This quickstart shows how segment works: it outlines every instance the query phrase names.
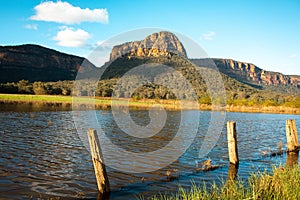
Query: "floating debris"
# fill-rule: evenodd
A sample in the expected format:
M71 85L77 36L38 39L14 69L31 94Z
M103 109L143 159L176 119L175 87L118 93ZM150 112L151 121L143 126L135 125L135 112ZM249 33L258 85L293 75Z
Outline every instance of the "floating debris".
M167 180L169 181L173 181L174 179L178 179L179 177L179 175L173 175L172 172L177 173L178 171L178 169L174 169L172 170L167 170L166 172Z
M49 120L48 122L48 126L52 126L53 125L53 121Z
M207 160L206 159L203 163L202 161L202 165L201 168L196 167L198 168L196 168L196 172L201 171L211 171L217 169L221 167L220 165L212 165L212 163L210 159Z

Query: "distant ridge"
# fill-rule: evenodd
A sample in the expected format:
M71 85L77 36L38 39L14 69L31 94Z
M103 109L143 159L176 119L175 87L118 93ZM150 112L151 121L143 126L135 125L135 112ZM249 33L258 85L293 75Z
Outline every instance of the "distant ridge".
M212 59L218 68L220 72L224 73L230 77L242 82L247 83L262 85L287 85L300 86L300 76L294 75L285 75L281 73L277 72L267 71L262 69L251 63L237 61L230 59L226 59L214 58ZM191 59L192 62L200 66L205 63L205 59Z
M74 80L81 65L85 58L64 53L51 49L37 45L29 44L24 45L14 46L0 46L0 68L1 72L0 77L0 82L15 82L23 79L28 80L31 82L38 81L47 81L70 80ZM91 63L87 68L93 69L95 68Z

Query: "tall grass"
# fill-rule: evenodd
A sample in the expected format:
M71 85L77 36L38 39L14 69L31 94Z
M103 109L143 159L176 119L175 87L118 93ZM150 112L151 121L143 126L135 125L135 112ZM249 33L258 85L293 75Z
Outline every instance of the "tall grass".
M239 180L237 181L231 181L227 182L220 186L213 184L209 189L205 186L199 187L193 186L190 190L186 190L182 188L179 189L178 193L172 196L162 195L157 196L150 198L153 200L162 200L160 199L169 200L194 200L227 199L233 200L238 199L256 200L265 199L288 199L293 200L300 199L300 168L298 165L294 167L284 167L274 168L271 175L266 172L259 172L254 174L245 182Z

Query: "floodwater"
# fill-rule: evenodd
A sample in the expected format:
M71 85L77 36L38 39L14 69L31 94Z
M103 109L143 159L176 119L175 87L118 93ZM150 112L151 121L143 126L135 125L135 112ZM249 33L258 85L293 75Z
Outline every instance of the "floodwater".
M80 138L73 120L74 113L68 108L41 108L27 107L23 108L2 104L0 110L0 134L1 138L0 145L0 199L47 199L51 198L72 199L76 198L97 199L97 187L91 157L85 146ZM218 141L210 152L203 158L199 158L199 150L209 126L211 115L211 111L167 111L167 120L163 128L158 134L148 138L132 138L119 129L115 121L111 110L99 110L95 111L78 111L84 113L95 112L99 123L104 129L106 134L114 144L128 151L137 153L154 151L164 147L174 139L182 116L192 116L199 114L199 124L197 134L188 149L172 163L160 169L146 173L130 173L107 167L108 174L112 191L108 199L134 199L167 193L171 194L176 192L179 186L186 188L196 185L226 182L229 167L226 127L223 123L223 129ZM253 172L269 170L275 165L286 164L286 154L279 156L263 156L263 151L269 155L271 151L277 151L278 143L282 142L284 150L286 148L285 125L286 119L295 119L300 126L300 115L249 113L222 113L226 116L226 120L236 121L237 125L239 155L240 161L237 175L241 179L246 179ZM140 110L131 110L129 113L136 124L147 125L150 121L149 112ZM213 171L205 172L198 170L202 162L210 158L213 164L221 167ZM128 156L125 160L120 158L112 161L122 166L135 161ZM189 132L192 126L186 125L183 130ZM171 181L166 175L168 170L172 175ZM179 153L176 151L170 151L169 156ZM200 163L197 168L196 162Z

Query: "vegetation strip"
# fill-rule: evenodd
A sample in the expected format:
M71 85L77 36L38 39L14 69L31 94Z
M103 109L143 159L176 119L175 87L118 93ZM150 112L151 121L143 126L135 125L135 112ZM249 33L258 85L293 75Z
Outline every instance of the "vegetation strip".
M0 94L0 103L32 103L36 102L43 103L53 103L72 104L73 96L49 95L36 95L14 94ZM166 109L173 110L180 110L181 108L178 100L170 100L148 99L137 100L135 99L127 99L113 99L115 104L115 105L126 106L129 100L129 107L146 108L150 108L156 104L159 104ZM240 105L242 106L226 105L226 111L233 112L254 112L275 113L279 113L300 114L300 108L289 107L281 106L248 106ZM76 97L76 103L87 105L91 105L95 102L95 106L103 106L107 107L111 106L112 101L111 98L103 98L95 97L97 98L87 97ZM199 108L189 104L189 102L184 102L186 103L184 109L188 109L211 110L211 105L205 104L199 104Z
M174 195L163 194L150 198L153 200L162 200L160 199L169 200L191 200L230 199L250 199L254 200L259 199L300 199L300 169L299 165L297 165L293 167L280 167L272 169L272 175L266 172L260 172L252 174L247 181L238 180L236 181L228 181L220 186L217 186L215 183L208 187L206 185L198 187L194 185L191 189L187 190L180 187L178 193Z

